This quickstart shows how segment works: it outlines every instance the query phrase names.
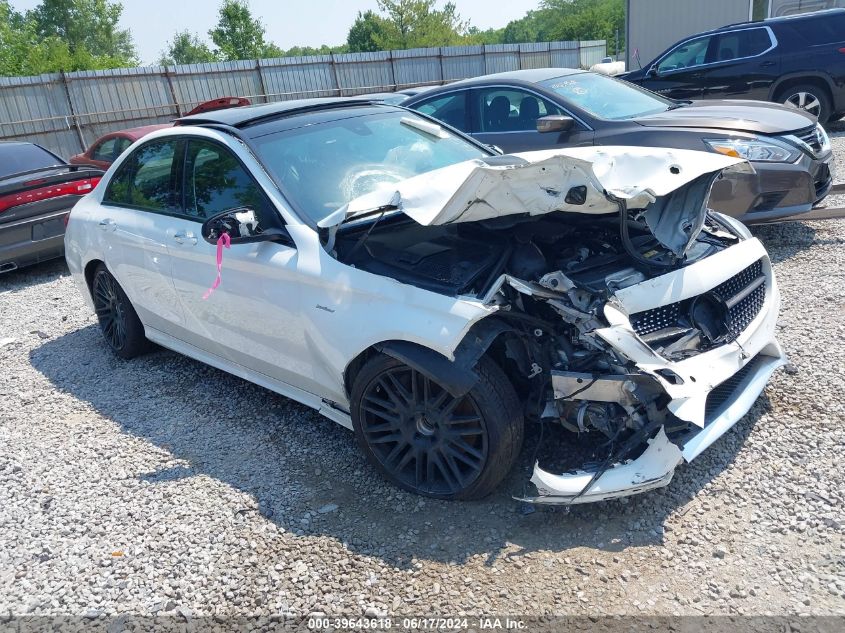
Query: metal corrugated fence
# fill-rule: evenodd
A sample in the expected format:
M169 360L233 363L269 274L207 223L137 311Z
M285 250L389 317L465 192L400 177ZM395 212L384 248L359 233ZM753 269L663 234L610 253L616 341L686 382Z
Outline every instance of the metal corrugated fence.
M182 65L49 74L32 77L0 77L0 139L24 140L38 143L66 158L81 151L98 137L110 131L170 121L204 101L224 96L247 97L254 103L312 97L345 96L393 90L422 85L435 85L491 73L530 68L557 67L587 68L606 55L606 44L604 40L448 47Z

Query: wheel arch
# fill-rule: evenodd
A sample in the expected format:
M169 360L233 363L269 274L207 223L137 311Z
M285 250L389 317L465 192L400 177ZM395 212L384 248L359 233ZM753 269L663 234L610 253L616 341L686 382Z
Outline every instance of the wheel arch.
M513 331L513 327L501 319L491 316L478 321L468 331L455 350L454 360L435 350L418 343L406 340L386 340L369 346L350 361L344 371L344 387L347 397L351 396L352 386L359 371L376 354L384 354L397 359L438 382L448 389L453 396L461 396L471 390L479 378L474 369L480 358L486 354L501 368L513 383L513 378L509 367L503 366L502 355L488 353L503 348L507 332Z
M772 86L769 93L769 100L774 101L786 90L794 86L804 84L810 84L818 86L826 91L827 97L831 100L831 104L834 105L834 88L832 79L826 74L819 72L801 72L799 73L792 73L779 78Z
M93 284L94 274L97 268L100 264L105 265L103 261L95 258L86 263L83 270L84 277L89 294L93 298Z

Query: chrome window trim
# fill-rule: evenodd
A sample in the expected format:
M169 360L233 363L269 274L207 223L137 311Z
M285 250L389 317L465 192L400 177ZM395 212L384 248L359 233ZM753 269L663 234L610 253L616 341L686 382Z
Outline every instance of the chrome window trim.
M715 37L731 33L735 33L745 31L763 29L767 31L770 39L771 44L769 48L755 55L740 57L729 60L724 60L691 66L680 69L667 70L661 74L656 75L656 77L665 77L677 73L696 69L712 67L721 64L757 58L768 53L776 48L779 43L771 27L762 25L738 29L731 29L715 33L703 35L685 40L679 43L659 59L653 62L646 72L646 76L654 69L659 67L660 62L670 56L675 50L696 40L706 37Z

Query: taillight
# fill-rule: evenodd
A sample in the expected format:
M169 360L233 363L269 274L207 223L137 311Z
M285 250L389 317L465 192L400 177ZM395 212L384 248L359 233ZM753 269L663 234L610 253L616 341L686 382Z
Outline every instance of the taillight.
M843 47L838 49L838 52L841 53L845 54L845 47Z
M34 188L21 192L0 196L0 213L12 207L67 195L85 195L94 189L101 179L100 177L65 182L47 186ZM42 180L28 181L24 186L31 186L44 181Z

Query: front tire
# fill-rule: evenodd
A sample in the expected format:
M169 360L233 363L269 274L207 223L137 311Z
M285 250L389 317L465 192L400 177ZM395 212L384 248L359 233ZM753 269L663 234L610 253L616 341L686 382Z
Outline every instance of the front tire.
M489 359L483 357L475 368L480 380L466 395L455 398L439 383L394 358L380 355L367 362L355 378L352 391L352 418L357 441L370 462L393 484L411 492L440 499L474 499L484 497L495 489L512 468L522 446L524 425L520 404L512 385L500 368Z
M777 100L787 106L803 110L817 117L819 123L824 124L828 121L831 116L832 105L829 97L826 91L818 86L810 84L802 84L787 89L781 92Z
M130 359L149 350L151 345L145 336L143 325L126 294L104 264L99 264L94 273L91 286L93 300L102 335L111 349L121 358Z

